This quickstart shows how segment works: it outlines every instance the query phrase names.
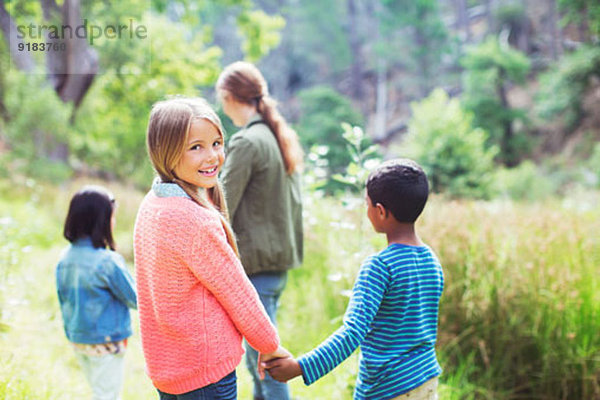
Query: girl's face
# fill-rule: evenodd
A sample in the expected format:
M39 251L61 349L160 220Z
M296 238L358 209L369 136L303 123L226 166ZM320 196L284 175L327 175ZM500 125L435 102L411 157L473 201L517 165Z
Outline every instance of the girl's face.
M187 143L184 148L183 153L174 171L178 178L190 184L204 188L213 188L217 183L217 177L224 161L223 139L218 130L212 123L205 119L196 119L191 124Z

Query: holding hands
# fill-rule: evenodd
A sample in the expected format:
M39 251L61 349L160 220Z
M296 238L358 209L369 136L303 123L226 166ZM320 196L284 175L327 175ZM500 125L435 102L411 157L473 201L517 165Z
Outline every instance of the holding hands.
M280 346L274 353L268 354L260 354L258 360L258 370L260 378L264 380L265 374L266 369L272 378L280 382L286 382L291 379L301 375L302 373L300 366L289 351Z

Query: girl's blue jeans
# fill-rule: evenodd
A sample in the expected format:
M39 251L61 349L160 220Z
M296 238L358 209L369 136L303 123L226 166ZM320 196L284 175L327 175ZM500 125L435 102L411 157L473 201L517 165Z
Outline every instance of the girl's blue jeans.
M234 369L234 371L217 382L189 392L177 395L165 393L158 390L160 400L237 400L237 377Z
M250 275L249 278L256 289L270 319L275 326L276 324L276 315L279 303L279 299L286 285L287 279L287 272L278 272L274 273L262 273ZM247 367L254 381L254 399L259 400L289 400L290 396L287 384L278 382L266 374L265 379L261 381L258 375L257 368L257 361L258 355L257 351L245 343L246 353L246 361Z

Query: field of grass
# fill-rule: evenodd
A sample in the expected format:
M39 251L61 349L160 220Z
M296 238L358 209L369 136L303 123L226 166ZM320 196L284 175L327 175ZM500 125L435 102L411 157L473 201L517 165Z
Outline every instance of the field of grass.
M442 299L438 351L443 370L440 400L481 399L600 400L600 194L588 192L565 200L554 200L533 204L519 204L505 201L483 202L457 202L433 197L418 226L422 238L436 250L445 270L446 286ZM0 179L0 399L80 399L89 397L89 391L65 337L55 292L54 271L60 252L67 242L62 238L62 224L70 196L87 181L79 180L61 187L43 185L30 180L15 182ZM306 197L305 230L305 264L292 272L282 299L279 328L284 346L297 355L310 350L339 326L348 299L347 295L362 259L385 246L385 238L372 232L364 213L363 198L323 199L314 194ZM298 378L290 383L295 398L309 400L350 399L357 370L357 353L330 374L308 388ZM131 237L135 215L144 193L119 184L106 183L118 200L116 241L119 250L133 266ZM135 332L128 351L124 400L158 398L145 372L137 325L137 312L133 312ZM251 399L250 379L242 364L238 371L239 399Z

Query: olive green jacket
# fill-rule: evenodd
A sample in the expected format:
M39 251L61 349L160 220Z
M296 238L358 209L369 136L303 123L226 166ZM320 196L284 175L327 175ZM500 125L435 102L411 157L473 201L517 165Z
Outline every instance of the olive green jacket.
M237 237L242 263L248 275L264 272L283 272L302 263L303 251L303 239L301 185L299 174L287 175L276 138L267 125L257 116L250 120L246 127L232 136L229 142L226 159L221 176L233 229Z

